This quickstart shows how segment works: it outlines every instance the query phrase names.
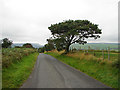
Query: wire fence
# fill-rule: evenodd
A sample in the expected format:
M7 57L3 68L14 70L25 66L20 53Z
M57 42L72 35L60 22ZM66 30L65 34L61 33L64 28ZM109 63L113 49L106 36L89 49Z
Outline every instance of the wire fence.
M112 48L108 47L104 48L94 47L89 46L85 47L78 46L80 47L70 47L70 51L73 52L81 52L85 54L86 55L92 54L93 55L99 58L102 58L104 60L105 59L109 60L113 60L118 58L118 55L119 51L117 50L113 50Z

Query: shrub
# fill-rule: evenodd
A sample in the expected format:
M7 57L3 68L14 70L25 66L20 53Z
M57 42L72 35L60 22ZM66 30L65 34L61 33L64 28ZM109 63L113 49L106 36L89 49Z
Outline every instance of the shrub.
M7 67L5 68L9 67L9 64L10 66L13 62L20 61L22 57L26 56L32 53L36 52L36 50L35 49L25 48L5 48L7 49L2 49L2 67Z

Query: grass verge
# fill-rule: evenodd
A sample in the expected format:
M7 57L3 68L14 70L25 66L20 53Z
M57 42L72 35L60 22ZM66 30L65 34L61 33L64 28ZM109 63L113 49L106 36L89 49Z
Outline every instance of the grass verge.
M3 68L2 71L2 88L19 88L23 83L24 81L25 83L25 79L26 81L32 71L33 68L37 58L38 54L39 53L34 53L32 54L31 54L27 56L23 57L21 61L14 63L8 68Z
M101 63L100 63L95 60L86 60L83 58L82 60L74 57L72 57L65 55L61 55L57 53L53 52L47 52L44 54L48 54L63 62L64 63L65 63L83 72L96 79L100 81L106 85L111 87L114 88L118 88L118 68L113 67L108 64L103 63L105 62Z

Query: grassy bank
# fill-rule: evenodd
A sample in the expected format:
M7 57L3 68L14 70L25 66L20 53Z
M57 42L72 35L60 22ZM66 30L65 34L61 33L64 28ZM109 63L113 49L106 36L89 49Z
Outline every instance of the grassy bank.
M21 61L21 60L24 56L28 56L28 55L33 53L36 52L36 49L30 48L3 48L2 51L2 67L8 68L11 64L17 62Z
M19 88L23 83L29 76L32 71L34 65L38 55L38 53L33 53L27 56L25 56L21 59L20 60L19 62L15 62L10 65L9 68L3 68L2 71L2 88Z
M87 56L83 54L77 53L79 52L75 53L70 53L66 55L62 55L58 52L46 52L46 54L48 54L56 58L64 63L65 63L83 72L96 79L100 81L108 86L115 88L118 88L118 68L117 68L112 65L112 61L110 61L102 60L98 58L91 55L87 55Z

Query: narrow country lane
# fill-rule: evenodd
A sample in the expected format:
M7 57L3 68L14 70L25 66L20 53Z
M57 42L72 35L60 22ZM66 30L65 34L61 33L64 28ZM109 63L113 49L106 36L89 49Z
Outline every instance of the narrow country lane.
M109 87L96 80L85 74L65 64L59 61L53 57L49 55L43 54L39 54L37 61L35 65L35 67L33 71L26 82L20 87L23 88L109 88Z

